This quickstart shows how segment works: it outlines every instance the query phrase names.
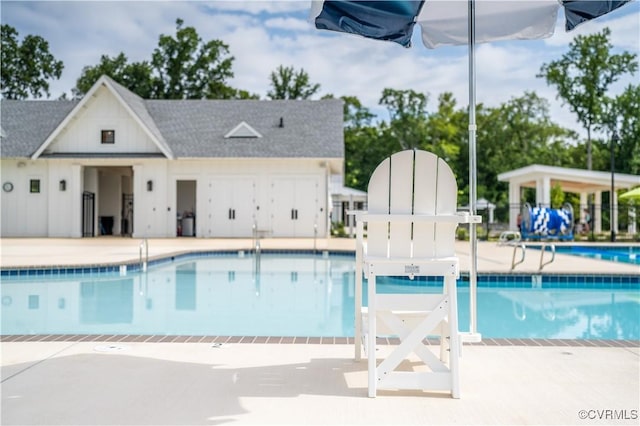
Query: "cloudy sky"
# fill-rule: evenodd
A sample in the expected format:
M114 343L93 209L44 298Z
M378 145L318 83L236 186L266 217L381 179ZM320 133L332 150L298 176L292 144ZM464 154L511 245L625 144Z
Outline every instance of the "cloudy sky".
M383 120L389 117L377 104L384 88L411 89L430 95L429 109L435 109L438 95L446 91L452 92L459 105L468 105L468 52L466 47L451 47L429 50L414 36L414 47L406 49L395 44L369 40L356 36L316 30L309 20L310 0L270 1L63 1L9 1L1 0L1 22L17 29L21 38L28 34L40 35L49 42L51 53L65 64L62 78L51 84L51 97L56 98L65 92L69 94L84 66L98 64L101 55L115 56L123 51L130 61L149 60L161 34L175 35L176 18L184 19L184 26L193 26L204 40L219 39L229 45L235 76L229 85L266 97L269 87L269 74L280 65L302 68L309 74L312 82L321 84L320 94L347 95L356 96ZM635 1L606 16L582 25L570 33L564 31L561 13L554 36L543 41L514 41L479 45L477 49L477 101L493 107L531 90L550 101L552 117L558 124L579 130L572 113L556 99L555 89L536 76L542 64L558 59L566 52L573 36L601 31L606 25L612 29L611 40L617 53L624 50L640 54L640 2ZM616 84L611 91L616 93L629 83L637 84L637 75Z

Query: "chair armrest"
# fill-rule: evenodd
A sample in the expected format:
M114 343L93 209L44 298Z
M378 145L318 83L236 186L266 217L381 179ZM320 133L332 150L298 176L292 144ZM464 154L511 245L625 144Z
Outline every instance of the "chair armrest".
M357 221L360 221L369 223L376 222L423 222L456 223L481 223L481 216L477 215L471 215L467 212L458 212L454 214L429 215L423 214L371 214L366 211L353 211Z
M482 216L478 215L472 215L468 212L457 212L456 214L462 218L462 220L458 223L482 223Z

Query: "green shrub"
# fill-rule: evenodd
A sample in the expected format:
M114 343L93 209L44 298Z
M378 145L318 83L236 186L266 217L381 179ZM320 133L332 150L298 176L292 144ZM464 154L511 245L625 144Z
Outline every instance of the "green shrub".
M335 223L331 222L331 235L335 237L339 237L342 238L347 237L347 234L345 230L345 226L343 222L339 222Z

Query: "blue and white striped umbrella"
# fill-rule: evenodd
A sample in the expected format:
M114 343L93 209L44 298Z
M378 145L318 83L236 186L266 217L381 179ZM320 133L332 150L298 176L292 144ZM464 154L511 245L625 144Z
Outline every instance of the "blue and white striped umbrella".
M312 2L311 14L317 28L356 34L370 38L396 42L406 47L410 47L414 24L421 26L422 40L426 47L433 48L444 45L465 45L469 43L468 33L470 21L474 21L476 43L504 40L547 38L553 34L560 7L564 9L566 31L570 31L582 23L606 14L630 2L629 0L425 0L403 1L399 0L381 1L324 0Z
M452 45L469 45L469 199L470 213L475 215L477 195L476 163L475 78L475 44L502 40L537 39L550 37L554 31L560 7L564 9L565 27L568 32L582 23L606 14L630 2L631 0L421 0L408 1L396 0L383 1L316 0L312 2L311 16L316 28L354 34L370 38L395 42L406 47L410 46L415 24L420 25L422 42L428 48ZM470 312L470 340L478 340L476 317L477 249L475 225L471 225Z

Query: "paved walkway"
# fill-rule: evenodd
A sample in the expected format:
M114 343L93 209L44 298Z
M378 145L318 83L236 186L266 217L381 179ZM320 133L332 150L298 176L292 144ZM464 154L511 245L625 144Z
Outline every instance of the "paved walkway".
M0 241L1 247L0 264L1 268L41 266L115 264L130 262L137 262L140 258L140 239L113 237L101 237L86 239L67 239L45 238L21 239L5 238ZM158 238L148 240L149 258L154 258L192 251L215 250L250 250L254 246L251 239ZM572 273L589 274L606 273L639 274L640 268L636 265L624 264L561 254L556 254L554 262L543 267L543 273ZM261 239L261 248L266 249L307 249L355 251L355 240L342 238L318 239L274 239ZM482 272L493 272L506 273L510 271L514 252L514 248L510 246L501 246L494 242L478 242L477 271ZM541 251L528 247L525 257L525 262L515 267L515 272L537 272L540 264ZM460 259L462 271L470 271L470 243L459 241L456 245L456 252ZM547 250L544 254L544 261L549 260L552 254ZM518 249L516 253L516 259L520 260L522 251Z

